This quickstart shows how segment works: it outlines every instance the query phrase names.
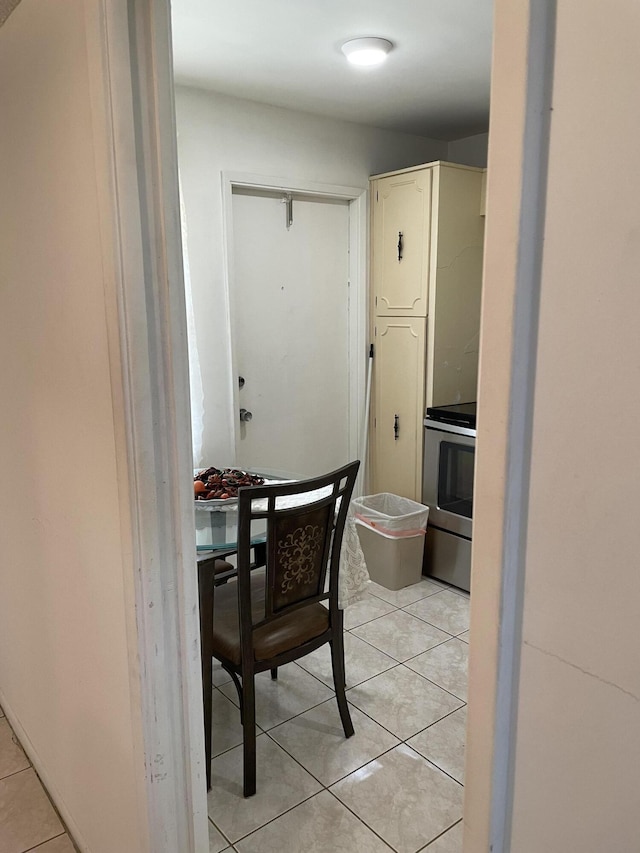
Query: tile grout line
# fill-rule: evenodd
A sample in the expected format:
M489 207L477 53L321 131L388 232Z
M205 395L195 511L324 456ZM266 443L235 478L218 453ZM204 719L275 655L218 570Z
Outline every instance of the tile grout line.
M443 645L451 640L460 640L461 644L466 641L460 639L460 634L449 634L449 632L444 630L444 628L440 628L436 625L432 625L431 622L426 622L426 620L416 616L415 618L434 628L438 631L440 631L444 634L448 634L446 640L441 640L434 645L429 647L428 649L424 649L416 655L413 655L405 660L399 660L393 657L389 652L385 652L377 646L361 637L353 633L357 628L361 628L363 626L359 625L354 629L347 632L363 642L370 646L378 652L380 652L398 663L405 663L426 653ZM465 631L461 631L462 635L463 634L470 629L466 628ZM407 616L413 616L413 613L408 613ZM384 619L384 616L379 616L378 619ZM385 613L385 616L390 616L390 613ZM368 622L365 624L369 625L372 623ZM466 645L470 645L467 642ZM376 676L370 676L373 678ZM375 619L371 621L375 621ZM379 675L382 673L378 673Z
M6 776L0 777L0 782L2 782L7 779L11 778L16 775L25 771L26 770L33 769L33 768L30 762L27 767L21 769L8 774Z
M410 660L443 644L453 639L460 639L456 635L452 635L442 629L438 628L430 623L426 623L425 620L419 620L424 623L429 625L437 630L448 634L447 638L439 641L432 646L429 647L420 652L416 655L412 655L411 657L405 660ZM369 641L350 631L347 632L366 643L378 652L385 654L397 663L401 664L407 661L399 661L388 652L386 652L374 645ZM413 614L406 614L410 616ZM378 617L381 619L385 617ZM390 613L385 615L391 615ZM358 628L363 626L357 626ZM462 639L461 642L465 642Z
M425 731L432 726L446 718L457 711L461 710L462 708L467 706L468 703L460 697L438 684L432 681L425 676L420 673L415 671L408 667L405 668L416 675L417 675L428 683L442 690L449 695L458 701L462 702L463 704L457 708L456 708L451 711L449 711L441 717L433 721L423 728L403 739L397 734L393 732L380 722L373 717L368 713L362 709L357 706L354 702L350 702L349 704L363 714L369 719L389 734L394 737L402 743L406 743L410 739ZM306 709L280 722L273 726L269 729L263 729L256 723L258 730L259 728L258 736L261 734L268 734L272 731L280 726L293 720L318 707L321 705L331 701L335 701L335 690L334 695L325 699L318 703L313 705ZM356 685L347 689L346 693L348 694L348 692L356 687L360 687L380 675L383 675L398 667L403 666L406 662L397 661L392 667L366 679ZM240 743L228 748L224 750L212 757L212 760L222 755L226 754L232 750L237 748L242 745L242 740ZM307 674L311 675L318 681L325 686L327 686L324 682L312 673L308 673L308 671L304 670ZM239 711L239 706L234 703L230 698L220 691L222 696L223 696L235 706ZM407 660L412 660L425 652L422 652L412 658ZM274 738L270 738L273 742L277 743ZM443 641L440 645L449 641ZM349 698L347 694L347 699L349 702ZM316 780L321 784L320 780ZM289 754L286 749L284 750ZM429 649L425 651L431 651ZM280 744L277 745L281 746Z
M448 832L463 822L463 818L460 819L447 828L441 833L437 836L429 841L424 847L420 848L416 853L428 853L428 848L441 838Z
M390 847L373 829L334 794L330 789L330 787L325 785L318 779L281 745L271 738L272 742L281 749L321 786L321 790L315 792L298 803L272 818L260 826L233 842L228 842L231 844L237 844L242 841L259 832L266 827L309 801L321 793L325 791L335 798L338 802L352 814L370 831L379 838L393 850L394 848ZM346 776L330 784L334 785L351 774L349 772ZM225 839L228 837L220 830L219 830ZM215 826L215 822L210 818L209 819ZM383 755L392 750L387 750ZM361 768L356 768L352 773Z
M396 607L395 610L372 619L360 624L344 630L367 643L368 641L353 632L358 629L391 615L395 612L399 611L420 621L439 631L448 635L446 640L443 640L435 645L440 645L450 639L460 639L460 634L465 633L469 630L469 626L457 634L452 633L420 616L410 612L405 608L413 605L407 605L404 607ZM382 652L382 650L375 646L372 647ZM383 652L390 656L388 652ZM433 646L429 648L434 648L437 646ZM427 652L429 649L425 649Z
M69 835L66 830L61 833L50 838L40 843L36 846L28 849L23 853L33 853L33 851L37 851L47 844L56 839L66 835L69 839L72 844L71 839Z
M316 791L293 806L284 810L284 811L270 819L260 826L242 836L235 841L229 843L233 845L238 844L277 820L292 811L296 808L311 800L314 797L318 795L322 791ZM326 790L324 787L322 790ZM226 837L223 832L223 836Z
M261 830L265 827L292 811L299 806L315 797L324 790L328 792L350 812L368 829L381 839L386 845L386 842L362 818L354 812L331 791L331 787L337 784L345 779L353 773L361 769L372 761L378 760L401 745L405 745L426 762L450 778L459 785L464 788L462 783L452 777L445 771L433 762L411 747L406 741L399 738L363 711L360 712L366 716L398 740L399 742L376 756L366 761L361 765L350 771L343 776L330 783L330 785L326 785L318 778L281 744L272 737L268 730L261 733L265 735L290 758L306 773L310 776L321 786L321 790L316 792L288 809L270 819L270 820L233 842L229 840L227 836L209 815L208 818L225 840L229 841L229 844L236 844ZM242 743L231 748L233 749L240 748ZM427 843L429 844L436 839L432 839ZM306 711L296 716L302 716ZM327 702L332 701L332 698L326 700ZM281 725L291 720L286 720ZM432 725L441 720L436 720ZM427 726L423 731L431 726ZM415 737L413 733L410 737ZM387 844L393 850L394 848ZM277 726L272 727L277 729ZM313 710L311 708L306 710ZM319 706L313 706L314 708ZM295 717L289 719L295 719ZM420 732L414 733L419 734Z
M403 663L403 661L398 661L391 655L387 652L384 652L380 649L372 644L372 643L356 634L351 630L346 633L349 633L356 638L364 642L372 648L381 653L386 655L398 663ZM447 642L451 639L457 639L456 635L452 635L442 629L436 629L448 634L447 639L441 641L430 647L422 652L417 653L419 654L412 657L417 657L418 655L431 650L431 649L443 644L443 643ZM385 617L377 617L381 619ZM365 624L371 624L370 622ZM357 626L358 628L363 626ZM436 627L435 625L430 627ZM387 615L392 615L390 614L384 614ZM412 615L411 613L407 615ZM376 620L371 620L374 621ZM429 624L431 623L426 623ZM413 658L408 658L411 659Z
M62 832L43 840L38 846L40 847L54 839L63 835L67 836L74 850L76 850L76 845L64 821L58 811L55 804L52 800L47 789L33 765L29 762L29 766L22 770L4 777L0 782L29 771L32 771L36 779L41 790L59 822L62 827ZM14 739L22 749L21 745L10 725L9 725ZM38 850L36 847L24 852L29 853L33 850Z
M409 612L406 608L407 608L413 605L407 605L403 608L398 608L409 615L414 617L436 629L448 634L452 638L458 638L458 634L452 633L446 629L443 628L425 618L414 613ZM470 629L468 626L466 628L459 632L460 634Z
M450 690L446 688L419 672L410 668L411 667L405 667L410 671L417 675L418 675L426 681L442 690L450 695L454 698L464 703L465 705L468 704L467 699L458 696ZM403 663L399 665L405 666L408 661ZM412 657L409 661L414 659Z
M318 782L325 790L329 790L329 788L361 769L372 761L378 760L382 756L387 754L401 744L394 744L394 745L373 758L367 760L361 765L346 773L345 775L326 785L319 779L297 759L281 744L271 737L271 740L275 743L288 755Z
M404 745L409 749L410 749L430 765L445 775L459 786L464 789L464 783L460 781L454 777L448 772L441 767L432 760L423 755L416 749L409 744L404 741Z
M391 845L371 827L356 813L333 792L327 787L327 792L336 799L336 801L342 805L346 809L371 832L377 837L391 850L397 853L396 849Z

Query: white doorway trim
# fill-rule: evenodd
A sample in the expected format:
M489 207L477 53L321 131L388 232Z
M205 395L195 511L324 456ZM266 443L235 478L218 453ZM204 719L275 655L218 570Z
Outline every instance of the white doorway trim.
M195 564L193 497L189 492L191 464L187 369L188 357L181 266L175 118L171 65L169 0L86 0L87 18L100 17L100 43L91 61L105 66L94 73L96 137L105 141L106 177L96 168L105 196L105 237L113 237L113 286L118 309L109 335L122 361L122 387L123 483L127 488L123 504L133 531L134 560L139 569L130 595L139 617L130 638L132 682L138 677L139 715L146 765L140 800L146 807L152 853L192 853L206 849L206 809L199 648L195 578L188 569ZM464 815L478 820L465 842L465 850L500 853L508 846L509 801L497 790L509 774L515 721L509 713L505 728L498 725L500 712L516 698L517 679L513 664L518 652L518 596L499 586L503 580L521 589L522 565L519 544L522 528L514 535L510 526L522 519L527 507L519 500L504 511L506 494L522 494L522 472L496 470L484 485L485 502L496 501L503 525L495 537L501 545L509 534L515 563L496 568L497 587L480 572L472 593L472 632L476 610L482 623L493 617L496 629L485 647L476 633L470 648L472 657L490 653L498 665L481 684L470 683L469 745L474 749L487 733L491 742L467 774ZM354 219L351 256L354 315L358 316L353 377L356 400L364 397L367 334L366 317L367 190L227 173L222 175L227 224L233 184L349 198ZM487 247L500 254L532 236L530 224L519 217L527 196L518 141L509 136L501 156L518 160L511 173L514 205L502 210L501 230L491 219L493 204L498 211L500 173L489 174ZM507 119L517 121L531 105L527 100L528 66L521 91L511 84L511 71L502 66L492 82L492 144L498 152L498 127ZM523 366L523 351L514 352L511 338L483 342L481 374L488 375L490 363L499 367L491 379L508 398L509 388L500 365ZM523 286L525 268L496 279L494 294L501 318L506 313L517 282ZM513 14L528 17L532 1L522 4L496 0L496 26L507 30ZM162 466L156 477L165 478L163 491L144 491L145 455L151 450ZM504 455L517 427L526 432L526 417L509 410ZM532 58L549 48L548 35L542 27ZM531 375L525 375L521 398L526 407L530 401ZM480 721L482 695L491 697L492 706ZM225 239L228 266L232 244L228 230ZM502 238L515 227L512 243ZM162 772L156 776L158 755L162 760ZM488 601L487 615L479 612ZM508 81L512 95L504 94Z
M508 0L496 0L491 100L492 109L487 178L487 225L485 244L480 354L479 410L474 494L468 724L466 755L464 816L464 853L510 853L511 842L525 570L539 302L546 202L547 167L552 101L556 0L528 0L515 4Z
M191 436L185 303L180 232L176 133L169 3L165 0L84 0L102 248L107 330L109 344L123 556L125 597L122 603L127 622L132 724L136 749L133 759L138 786L139 853L193 853L208 850L208 841L198 597L193 509Z
M359 443L363 428L368 338L367 261L368 190L364 188L329 184L277 177L225 171L221 173L223 204L224 254L223 262L224 276L225 307L230 334L231 394L234 414L240 409L236 368L237 362L234 343L232 297L234 282L234 247L232 197L234 188L302 194L319 198L343 200L349 202L349 279L350 283L348 365L349 387L349 459L357 459L360 453ZM238 437L237 420L232 418L234 433L233 439L236 449ZM362 490L362 477L359 481Z

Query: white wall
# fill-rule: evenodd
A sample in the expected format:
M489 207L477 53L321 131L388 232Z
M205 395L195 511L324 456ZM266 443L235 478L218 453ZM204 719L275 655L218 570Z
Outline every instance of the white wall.
M451 162L472 166L485 168L487 165L488 141L488 133L482 133L456 140L448 143L447 159Z
M221 170L292 179L367 188L369 175L439 159L446 159L448 143L361 126L231 98L213 93L179 87L176 92L179 159L187 222L189 260L196 320L196 331L205 397L203 463L218 464L233 460L231 392L229 366L229 329L224 300Z
M98 853L138 853L145 850L146 815L138 814L139 779L144 768L135 764L134 745L139 735L132 711L125 603L125 575L134 571L123 555L118 479L112 385L120 382L110 369L85 30L85 2L72 0L59 4L23 0L0 31L1 198L0 218L0 398L3 402L0 449L0 557L1 561L0 626L0 701L82 850Z

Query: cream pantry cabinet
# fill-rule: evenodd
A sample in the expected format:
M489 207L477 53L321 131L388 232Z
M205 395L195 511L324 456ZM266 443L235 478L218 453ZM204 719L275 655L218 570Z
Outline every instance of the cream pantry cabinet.
M439 162L374 177L371 181L371 311L375 351L370 455L372 492L390 492L421 501L423 421L426 406L476 401L484 220L481 211L483 175L482 169Z
M420 171L389 176L376 181L373 195L372 248L371 275L375 314L379 316L427 316L428 279L429 264L432 170L426 169Z

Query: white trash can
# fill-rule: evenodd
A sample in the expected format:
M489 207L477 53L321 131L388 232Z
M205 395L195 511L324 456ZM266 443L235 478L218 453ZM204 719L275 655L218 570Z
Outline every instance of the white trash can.
M397 590L415 583L421 579L425 537L429 510L427 506L390 493L381 493L352 500L352 508L365 561L372 580L388 589Z

